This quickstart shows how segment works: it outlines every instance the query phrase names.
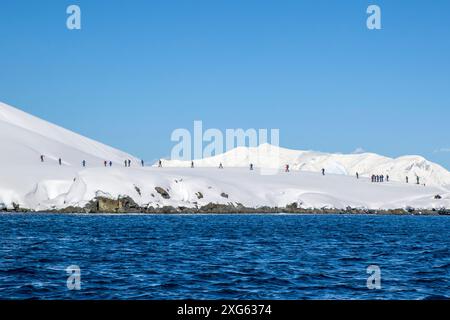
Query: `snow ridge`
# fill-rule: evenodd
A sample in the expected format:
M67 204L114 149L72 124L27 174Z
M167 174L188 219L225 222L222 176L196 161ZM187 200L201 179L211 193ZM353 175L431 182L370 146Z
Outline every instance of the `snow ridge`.
M348 155L292 150L265 144L255 148L239 147L217 156L195 161L195 169L190 169L190 161L163 160L163 168L154 167L141 167L140 160L129 154L52 124L0 102L0 142L2 153L0 160L0 209L18 207L36 210L63 209L70 206L82 208L90 201L99 196L115 199L126 196L131 198L140 206L157 208L166 206L194 208L210 204L241 204L248 207L282 207L294 203L303 208L343 208L394 209L411 207L427 209L436 208L450 208L450 173L440 166L418 156L407 156L394 159L369 153ZM371 183L367 176L372 174L388 174L392 177L390 183ZM416 174L426 186L414 184ZM287 173L282 170L284 164L290 164L291 172ZM271 175L263 175L265 168L274 169ZM131 167L124 167L124 160L131 160ZM408 174L411 183L406 184L404 178ZM319 173L323 167L326 171L326 177ZM249 163L254 163L254 170L249 170ZM223 163L224 169L218 169L219 163ZM45 158L44 163L39 159L42 154ZM360 179L355 178L356 171L360 174ZM163 190L167 193L163 196L158 190ZM81 166L84 159L87 167ZM108 166L104 167L104 161L108 161ZM63 164L57 163L60 157Z
M219 155L194 161L196 167L218 167L221 162L224 167L249 167L251 162L256 168L269 168L282 169L287 163L292 171L321 172L323 167L328 174L337 174L355 176L357 172L361 177L369 177L373 175L389 175L392 181L405 182L407 175L412 183L416 183L416 177L420 177L420 183L432 186L450 186L450 172L441 166L431 162L420 156L403 156L395 159L371 153L349 154L334 154L311 151L292 150L271 145L266 143L255 147L239 147ZM164 166L173 167L187 167L191 166L191 161L164 160Z

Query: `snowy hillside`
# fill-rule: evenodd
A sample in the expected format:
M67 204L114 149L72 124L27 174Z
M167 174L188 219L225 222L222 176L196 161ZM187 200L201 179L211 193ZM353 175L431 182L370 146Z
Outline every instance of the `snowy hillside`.
M439 165L428 161L421 156L405 156L394 159L371 153L353 154L332 154L309 151L303 151L291 150L267 144L263 144L256 148L239 147L217 156L194 161L196 167L218 167L221 162L224 167L243 167L248 168L251 162L256 168L271 168L282 169L287 163L293 171L320 172L324 168L327 173L355 176L357 172L363 177L369 177L373 175L389 175L392 181L405 182L407 175L411 182L416 182L416 176L420 178L421 184L436 186L450 186L450 172ZM191 161L164 160L164 167L187 167L191 166Z
M0 158L0 165L29 165L36 164L36 161L40 161L40 156L44 155L47 163L56 163L60 157L65 165L80 165L84 159L91 166L102 166L104 160L122 164L125 159L137 160L129 154L82 136L38 118L5 104L0 102L0 144L2 147L2 155Z
M393 209L411 207L428 209L435 208L450 208L450 191L443 185L450 185L449 173L444 169L419 157L406 157L392 159L372 154L346 155L337 155L291 150L265 145L255 148L238 148L219 156L195 162L196 168L188 168L191 162L163 161L163 168L153 167L141 167L139 160L128 154L44 121L0 102L0 143L2 150L0 161L0 210L18 205L23 208L38 210L58 209L70 206L83 207L91 200L100 196L112 199L127 196L143 207L161 207L166 206L199 207L210 203L229 204L241 204L248 207L275 206L282 207L294 203L303 208L346 208ZM362 175L388 173L400 182L371 183L367 178L356 179L353 173L357 171ZM260 168L281 168L286 164L290 164L292 171L287 173L280 170L270 175L264 175ZM417 185L413 183L415 174L419 175L427 185ZM410 175L411 183L407 184L402 180L405 174ZM123 161L131 159L131 167L124 167ZM318 171L323 167L328 171L324 177ZM113 166L104 167L104 161L111 161ZM253 163L256 170L249 170L248 163ZM225 169L217 168L221 161ZM87 167L81 166L84 159ZM39 158L44 154L44 162ZM63 164L57 163L60 157Z

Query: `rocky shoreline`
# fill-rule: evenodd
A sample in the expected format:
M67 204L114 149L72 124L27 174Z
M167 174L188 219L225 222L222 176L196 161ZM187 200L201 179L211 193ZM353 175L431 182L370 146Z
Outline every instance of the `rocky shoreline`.
M240 204L222 204L212 203L199 207L175 207L171 206L155 207L142 207L135 203L132 198L128 197L120 198L116 200L103 197L97 197L89 202L85 207L78 207L70 206L60 209L54 209L42 211L30 210L15 204L13 209L6 209L0 210L0 212L27 212L64 213L85 213L89 214L102 213L117 213L122 214L131 213L154 214L274 214L278 213L291 214L363 214L386 215L431 215L435 216L442 215L450 215L450 209L431 209L401 208L397 209L379 210L355 208L348 207L345 209L321 208L306 208L298 207L296 203L293 203L284 207L271 207L265 206L254 208L250 207L246 207Z

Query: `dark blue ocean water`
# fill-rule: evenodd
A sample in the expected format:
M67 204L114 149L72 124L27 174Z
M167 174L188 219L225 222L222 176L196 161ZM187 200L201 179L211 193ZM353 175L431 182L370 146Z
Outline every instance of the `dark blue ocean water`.
M0 214L0 298L13 299L31 298L48 299L420 299L450 296L450 217L334 215L74 215L52 214ZM68 291L66 267L77 264L81 270L81 290ZM377 264L381 270L381 290L368 290L366 267Z

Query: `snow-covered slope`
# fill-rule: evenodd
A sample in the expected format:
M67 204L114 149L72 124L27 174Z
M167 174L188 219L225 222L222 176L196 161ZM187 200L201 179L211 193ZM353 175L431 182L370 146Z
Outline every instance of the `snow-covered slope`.
M89 167L101 167L105 161L111 161L117 165L122 164L125 159L129 159L137 163L137 159L126 153L90 139L40 119L8 105L0 102L0 144L1 148L0 165L0 208L4 204L11 208L12 202L26 206L24 196L46 181L56 181L48 184L52 194L60 189L61 181L65 181L63 185L69 183L81 168L82 161L85 160ZM44 155L44 163L40 161L40 155ZM58 163L58 158L62 159L62 167Z
M376 209L388 209L412 207L417 208L450 208L450 192L432 187L392 182L388 183L372 183L367 179L357 179L349 176L335 175L323 176L319 174L299 171L266 176L245 168L226 168L222 170L215 168L163 168L147 167L145 168L98 168L88 169L78 172L74 180L45 180L39 183L36 189L26 195L23 201L32 207L40 210L53 207L59 208L70 205L83 207L87 201L97 196L104 196L116 199L120 196L128 195L141 206L161 207L165 206L200 207L210 203L231 204L241 204L247 207L273 206L283 207L294 202L304 208L331 208L344 209L348 207ZM164 198L154 188L159 187L167 191L169 199ZM438 200L434 198L438 193L443 198Z
M300 151L287 149L267 144L262 144L257 147L239 147L222 154L212 157L194 161L196 167L218 167L221 162L224 167L248 167L252 162L256 168L271 168L282 169L287 163L291 170L319 172L324 168L327 173L356 176L357 171L361 177L368 177L372 175L389 175L392 181L405 182L407 175L414 184L418 175L421 184L436 186L450 186L450 173L440 165L430 162L420 156L405 156L394 159L371 153L353 154L333 154L310 151ZM164 160L164 167L187 167L191 166L191 161Z
M2 150L2 155L0 158L0 166L4 166L13 164L16 165L36 164L36 161L40 161L40 155L44 155L46 162L57 162L60 157L65 165L80 165L83 160L87 161L90 166L102 166L104 160L111 161L115 163L121 163L126 159L137 160L133 157L126 153L90 139L40 119L15 108L0 102L0 143Z
M450 191L443 186L449 183L449 174L446 170L419 157L407 157L392 159L372 154L350 155L337 155L291 150L265 145L255 148L238 148L219 156L198 161L194 169L189 168L190 162L163 161L164 168L150 167L140 167L139 160L126 153L97 142L37 118L4 104L0 104L0 207L12 208L15 203L24 208L42 210L71 206L82 207L98 195L113 198L128 196L141 206L163 207L167 205L189 207L201 206L209 203L234 204L239 203L249 207L270 206L285 206L294 202L305 208L341 208L352 207L376 209L389 209L410 207L423 208L450 208ZM366 178L356 179L353 174L357 171L362 175L389 173L400 182L372 183ZM403 183L402 175L406 173L412 176L417 173L428 186ZM260 168L281 169L285 164L290 164L293 170L288 173L279 170L267 172ZM164 197L157 191L158 186L168 192L170 198ZM125 159L130 159L132 163L130 168L122 166ZM114 162L112 167L103 167L104 160ZM323 167L327 169L326 177L317 172ZM255 164L255 171L248 170L249 163ZM85 169L81 164L82 160L88 161ZM221 161L225 169L216 169ZM40 161L40 154L45 155L45 162ZM59 157L63 160L63 165L58 164ZM438 193L442 199L434 199Z

